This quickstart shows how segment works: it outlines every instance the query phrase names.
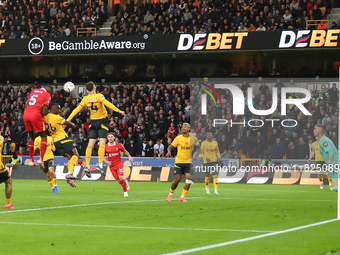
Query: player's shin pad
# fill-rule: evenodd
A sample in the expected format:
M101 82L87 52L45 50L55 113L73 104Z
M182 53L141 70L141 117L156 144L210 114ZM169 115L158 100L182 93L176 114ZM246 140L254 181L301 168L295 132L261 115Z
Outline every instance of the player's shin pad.
M185 183L189 184L193 184L195 183L191 180L186 179Z

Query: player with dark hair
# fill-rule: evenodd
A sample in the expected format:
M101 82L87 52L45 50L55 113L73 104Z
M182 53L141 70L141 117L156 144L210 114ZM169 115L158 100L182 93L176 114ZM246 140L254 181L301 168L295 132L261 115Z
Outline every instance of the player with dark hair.
M203 142L202 141L201 148L202 152L201 157L201 161L203 160L204 165L203 165L206 169L205 185L206 189L206 194L210 194L209 186L210 176L211 174L213 177L214 189L214 193L215 195L219 195L218 190L218 182L217 180L218 176L218 172L216 171L218 163L221 159L221 156L219 150L218 144L217 142L213 140L213 136L211 132L208 132L206 136L207 136L207 140Z
M80 104L76 107L68 118L68 121L71 121L82 109L85 105L89 108L91 121L90 126L88 133L89 142L86 151L86 165L84 170L87 176L91 178L90 167L90 159L92 154L92 150L96 142L97 137L99 137L98 164L97 170L104 176L103 163L105 155L105 146L109 130L109 123L107 119L107 111L105 107L107 107L123 115L125 114L124 111L119 110L118 108L108 101L105 98L102 94L96 92L96 85L91 81L86 84L86 88L89 94L83 98Z
M182 175L185 175L186 179L184 187L181 195L180 202L187 202L185 197L190 187L193 183L190 171L192 168L191 159L192 151L196 150L196 147L199 146L197 137L189 134L190 130L190 123L183 123L181 131L181 135L177 136L172 143L168 148L168 152L166 156L169 157L171 156L171 152L174 147L177 147L178 151L175 160L175 169L174 171L175 175L175 179L172 183L171 187L170 192L166 200L171 201L176 188L177 188L179 182L181 181Z
M108 135L108 142L105 147L105 152L108 156L108 160L104 159L105 163L110 167L110 170L113 176L122 187L124 191L124 197L128 197L128 192L126 191L130 189L128 182L124 177L123 178L124 174L123 163L120 154L120 152L122 152L128 157L130 162L133 163L133 159L127 150L125 150L124 146L116 141L116 137L115 134L110 132Z
M333 142L325 135L326 133L326 128L324 125L318 124L314 128L313 132L316 139L319 143L319 150L321 154L322 158L323 158L327 165L327 170L331 173L332 179L332 184L333 190L337 192L338 190L338 172L339 168L338 161L338 151L335 146Z
M4 209L15 209L15 207L11 204L12 186L12 180L8 171L7 168L13 167L13 165L9 164L4 167L3 163L1 161L0 163L0 184L4 182L5 184L6 203L5 204Z
M53 142L53 138L49 135L47 138L47 147L46 152L44 156L44 164L45 164L44 168L42 168L46 176L47 181L49 185L50 185L52 189L52 193L54 194L58 193L59 189L58 190L56 175L54 171L54 155L52 151L56 150ZM34 150L41 149L41 137L37 137L35 140L34 146Z
M54 144L58 153L68 159L68 174L66 175L67 183L72 187L76 187L76 184L74 182L77 178L73 175L75 166L78 160L79 156L76 146L72 139L70 139L64 130L62 125L67 125L68 127L75 128L75 124L72 123L64 119L59 115L61 112L59 104L55 103L51 103L50 112L44 118L46 125L47 130L49 131L54 140Z
M30 93L23 116L24 120L25 130L28 132L29 136L28 146L30 159L31 159L30 166L34 166L38 165L34 161L34 144L35 136L34 131L36 131L41 138L41 156L39 162L39 164L43 169L44 165L43 159L46 151L47 141L47 133L45 129L45 125L43 117L48 113L49 105L51 101L51 96L53 92L53 88L51 86L47 86L43 88L35 89Z

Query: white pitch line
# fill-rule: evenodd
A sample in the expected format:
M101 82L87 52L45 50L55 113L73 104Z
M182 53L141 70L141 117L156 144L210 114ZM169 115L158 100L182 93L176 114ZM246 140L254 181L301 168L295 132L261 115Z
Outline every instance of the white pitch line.
M13 210L1 211L0 214L4 214L21 212L34 211L46 210L57 209L70 208L77 207L90 206L103 205L116 204L135 203L153 202L157 202L166 201L165 199L160 199L158 200L149 200L129 201L124 201L118 202L120 201L112 202L104 202L100 203L84 204L72 205L60 206L50 207L36 208L17 210ZM189 198L186 199L193 199L200 198L202 197L193 197Z
M154 227L132 226L125 226L103 225L94 225L72 224L66 224L44 223L39 223L19 222L0 222L0 224L19 225L27 225L48 226L55 226L76 227L80 227L101 228L112 228L133 229L139 229L160 230L173 230L184 231L182 230L189 231L206 231L227 232L246 232L263 233L267 233L274 232L274 231L251 230L247 230L227 229L213 229L191 228L180 228L158 227Z
M204 246L196 248L180 251L177 252L164 254L165 255L178 255L191 253L216 248L238 243L241 243L254 240L272 236L283 234L300 230L325 224L331 223L337 221L339 221L340 219L333 219L331 220L323 221L298 227L284 230L280 231L277 231L265 234L255 236L226 242L216 244L212 245Z
M238 200L243 199L256 200L260 200L277 201L288 201L305 202L335 202L338 200L326 200L322 199L318 200L308 200L290 199L272 199L260 198L244 197L238 198L232 197L234 198L226 197L228 198L219 197L219 200Z

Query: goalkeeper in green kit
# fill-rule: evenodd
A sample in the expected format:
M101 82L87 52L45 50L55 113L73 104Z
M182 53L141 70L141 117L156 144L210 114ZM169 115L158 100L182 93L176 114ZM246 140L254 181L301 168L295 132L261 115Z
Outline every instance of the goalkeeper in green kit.
M335 146L333 142L328 138L326 136L326 127L323 125L319 124L317 125L316 125L313 132L316 139L319 143L319 150L321 154L322 158L323 158L327 165L327 170L331 173L332 177L332 182L333 190L337 192L338 190L338 172L339 168L338 161L338 151Z

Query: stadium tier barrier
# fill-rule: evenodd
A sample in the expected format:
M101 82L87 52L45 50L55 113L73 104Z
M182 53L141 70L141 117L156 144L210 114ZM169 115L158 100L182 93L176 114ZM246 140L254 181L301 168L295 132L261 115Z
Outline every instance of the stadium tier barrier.
M281 160L281 167L271 168L266 169L256 166L240 166L240 159L227 159L223 161L223 165L216 169L218 172L218 183L236 183L259 184L289 184L312 185L320 185L317 171L313 169L313 164L309 164L304 160ZM124 166L124 177L131 181L162 182L170 182L174 180L174 159L134 158L134 163L132 164L125 158L123 158ZM26 165L15 165L10 171L13 179L45 179L45 175L39 167L30 167ZM108 167L105 167L106 176L104 177L97 173L95 166L91 167L92 176L89 178L84 174L83 167L76 165L74 174L79 180L90 181L115 181ZM206 174L210 170L203 167L201 162L197 160L193 160L194 167L192 173L194 182L203 183ZM62 157L55 157L56 164L55 169L56 175L58 180L64 180L67 173L66 159ZM97 162L97 157L92 157L91 162L94 166ZM28 157L22 157L21 162L25 162ZM278 160L272 160L272 162L278 162ZM327 182L327 177L323 180Z

